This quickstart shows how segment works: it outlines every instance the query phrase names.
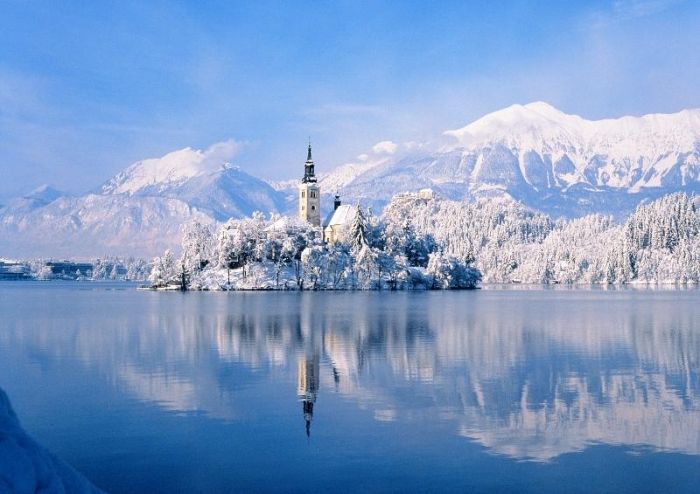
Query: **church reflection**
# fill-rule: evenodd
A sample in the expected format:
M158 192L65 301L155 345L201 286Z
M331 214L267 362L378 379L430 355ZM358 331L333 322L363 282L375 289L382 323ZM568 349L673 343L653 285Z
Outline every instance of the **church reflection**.
M241 389L255 387L258 393L269 393L271 381L289 386L291 398L285 401L308 437L327 402L371 410L375 418L415 428L417 417L449 422L449 429L493 452L517 458L546 461L568 452L580 451L593 443L647 446L654 449L700 455L700 311L696 295L683 296L658 294L638 300L624 292L606 293L604 304L595 292L561 296L555 291L514 294L484 291L480 293L374 294L357 293L239 294L221 298L220 306L212 307L211 294L193 294L185 300L192 306L164 311L158 306L137 324L125 313L118 329L95 336L95 321L81 321L69 338L60 339L55 332L29 330L20 323L5 336L9 345L40 348L42 354L69 355L77 352L137 398L174 412L201 411L216 419L235 420L248 413L240 398ZM320 392L324 396L324 407L318 406ZM23 341L35 335L36 341Z
M319 373L320 369L319 360L319 356L316 352L311 355L299 357L297 368L297 395L302 404L302 408L305 424L306 436L310 437L310 431L314 410L314 406L319 388Z
M301 407L307 436L310 432L321 387L365 408L374 408L376 420L392 420L408 424L416 416L431 416L454 422L455 432L500 454L543 462L567 452L579 451L592 443L647 445L658 449L700 454L700 436L684 434L683 430L700 430L700 343L691 314L639 308L626 312L623 302L614 316L595 310L583 310L575 320L564 310L541 309L526 302L504 313L496 310L504 301L481 307L431 303L417 309L407 305L388 312L370 302L360 312L352 305L328 311L308 303L308 298L289 310L294 316L271 315L238 321L219 342L221 357L296 370L297 396ZM640 338L639 328L644 328L645 336Z

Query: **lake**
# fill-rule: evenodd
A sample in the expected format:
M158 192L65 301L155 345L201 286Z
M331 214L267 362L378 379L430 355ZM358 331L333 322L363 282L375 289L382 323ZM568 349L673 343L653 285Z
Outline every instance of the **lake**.
M0 283L0 381L28 434L108 492L466 492L697 492L700 484L700 290L490 289L461 292L186 293L142 292L127 283Z

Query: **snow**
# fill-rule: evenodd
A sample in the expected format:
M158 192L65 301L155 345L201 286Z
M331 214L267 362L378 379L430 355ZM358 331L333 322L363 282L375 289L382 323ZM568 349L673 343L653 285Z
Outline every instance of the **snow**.
M192 178L215 173L232 166L224 158L233 154L238 146L232 140L212 145L206 150L199 150L188 147L183 149L171 152L159 158L145 160L135 163L102 186L102 193L120 194L118 193L133 194L138 193L145 189L156 188L162 188L181 184Z
M480 279L493 283L571 284L700 283L700 214L695 207L696 199L681 193L671 194L648 204L640 205L620 226L611 217L593 214L570 221L560 220L535 212L512 200L498 197L471 203L424 196L420 192L396 195L379 218L360 206L342 205L325 223L340 226L336 242L322 244L319 230L294 217L265 219L260 213L249 219L231 220L215 231L198 224L187 225L184 231L181 256L178 261L169 251L154 260L151 279L156 287L164 288L183 279L189 280L189 287L197 289L443 289L472 287Z
M341 204L338 208L329 214L323 224L323 227L345 225L349 223L357 212L357 207L345 204Z
M67 464L53 455L37 443L23 430L4 390L0 389L0 483L3 492L45 492L96 493L102 492Z
M606 157L602 169L615 178L615 165L623 163L641 163L643 172L652 167L662 176L677 162L680 153L692 153L700 136L700 110L687 110L674 114L652 114L639 117L626 117L593 121L574 115L568 115L543 102L537 102L525 105L515 105L487 115L460 129L446 131L445 135L453 137L458 141L454 146L475 149L499 142L521 153L531 149L542 156L549 154L558 158L567 155L572 161L580 173L595 155ZM624 173L606 184L615 187L638 187L642 184L634 181L630 173ZM648 186L659 186L659 182L644 184Z
M443 132L443 142L438 138L418 146L399 145L399 151L391 156L369 153L366 161L344 165L325 177L321 185L341 192L344 198L371 200L375 207L383 207L394 194L433 187L439 195L457 200L478 198L497 189L533 207L560 215L577 216L583 213L581 199L596 211L620 215L628 213L643 199L653 199L670 190L700 190L700 110L686 110L673 114L660 114L589 121L577 115L569 115L542 101L523 105L515 105L489 114L461 128ZM592 198L604 189L607 199ZM638 195L625 198L630 193Z
M180 228L184 223L195 221L212 224L234 217L250 216L255 210L274 212L286 210L285 196L263 181L224 161L224 157L236 146L225 141L203 151L187 148L167 154L161 158L137 162L104 184L98 192L70 198L45 187L0 209L0 249L3 254L26 258L33 256L66 256L135 255L151 257L171 245L179 243Z
M511 197L531 207L555 216L576 217L593 211L623 217L642 201L653 200L672 190L700 191L700 110L592 121L566 114L542 101L523 105L514 105L487 115L466 126L420 143L378 142L354 162L344 164L329 173L319 175L325 212L330 209L333 193L339 192L348 203L359 201L378 212L397 194L430 188L443 198L472 201L484 197ZM38 256L154 255L167 246L176 244L180 225L195 220L212 225L251 215L255 211L282 213L295 211L298 179L269 184L228 163L239 147L235 141L226 141L202 150L186 148L132 164L93 193L73 198L45 186L0 208L0 254L17 257ZM299 177L304 165L299 162Z
M43 202L44 203L49 203L55 200L60 197L64 196L65 194L59 191L48 184L45 184L38 187L32 191L28 194L23 197L26 199L31 199Z

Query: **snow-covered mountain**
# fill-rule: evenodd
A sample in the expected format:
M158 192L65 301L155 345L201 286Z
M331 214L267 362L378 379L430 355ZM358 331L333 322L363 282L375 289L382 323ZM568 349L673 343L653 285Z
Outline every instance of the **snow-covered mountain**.
M30 211L44 206L65 195L64 193L57 190L49 185L45 184L23 196L12 200L6 205L17 211Z
M640 202L677 190L700 192L700 110L592 121L562 112L543 102L515 105L487 115L460 129L450 130L423 143L380 142L353 163L345 164L321 176L320 184L326 196L323 205L326 212L331 206L330 196L338 191L345 202L363 201L378 210L397 193L431 188L438 194L455 200L504 195L554 215L575 216L595 211L624 216ZM296 208L296 179L271 185L226 162L236 144L229 140L204 150L185 148L159 158L138 161L89 194L78 197L67 196L46 186L0 207L0 254L15 257L42 256L151 255L179 244L180 225L194 219L208 223L249 215L254 211L292 213ZM317 171L328 170L327 164L319 164Z
M450 198L468 198L497 195L508 195L536 208L556 214L574 215L594 211L617 213L627 212L641 200L675 190L700 190L700 110L686 110L673 114L659 114L592 121L564 113L545 103L537 102L525 105L515 105L487 115L462 128L447 131L431 144L415 145L376 146L371 152L360 156L362 160L342 166L324 178L320 183L326 191L337 190L349 198L375 201L379 206L395 193L429 187Z
M257 210L268 212L284 209L284 197L265 182L246 173L239 168L224 162L209 150L203 151L186 148L161 157L137 162L108 181L93 193L78 197L71 197L43 188L0 209L0 251L5 255L20 257L37 256L62 256L133 255L150 256L179 245L181 225L194 219L209 225L233 217L246 216Z
M153 197L178 199L220 221L230 218L248 215L257 210L265 212L281 210L284 206L280 195L267 183L244 172L238 167L212 157L210 152L186 148L168 154L159 159L149 159L135 163L104 184L98 192L103 195L123 195L127 197Z

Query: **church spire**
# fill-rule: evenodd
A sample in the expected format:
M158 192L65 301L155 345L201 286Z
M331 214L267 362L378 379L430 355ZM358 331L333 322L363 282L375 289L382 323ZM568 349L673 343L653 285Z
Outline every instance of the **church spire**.
M307 159L305 163L305 171L304 176L301 183L315 183L317 180L315 176L314 169L314 163L312 157L312 153L310 140L309 140L307 156Z

